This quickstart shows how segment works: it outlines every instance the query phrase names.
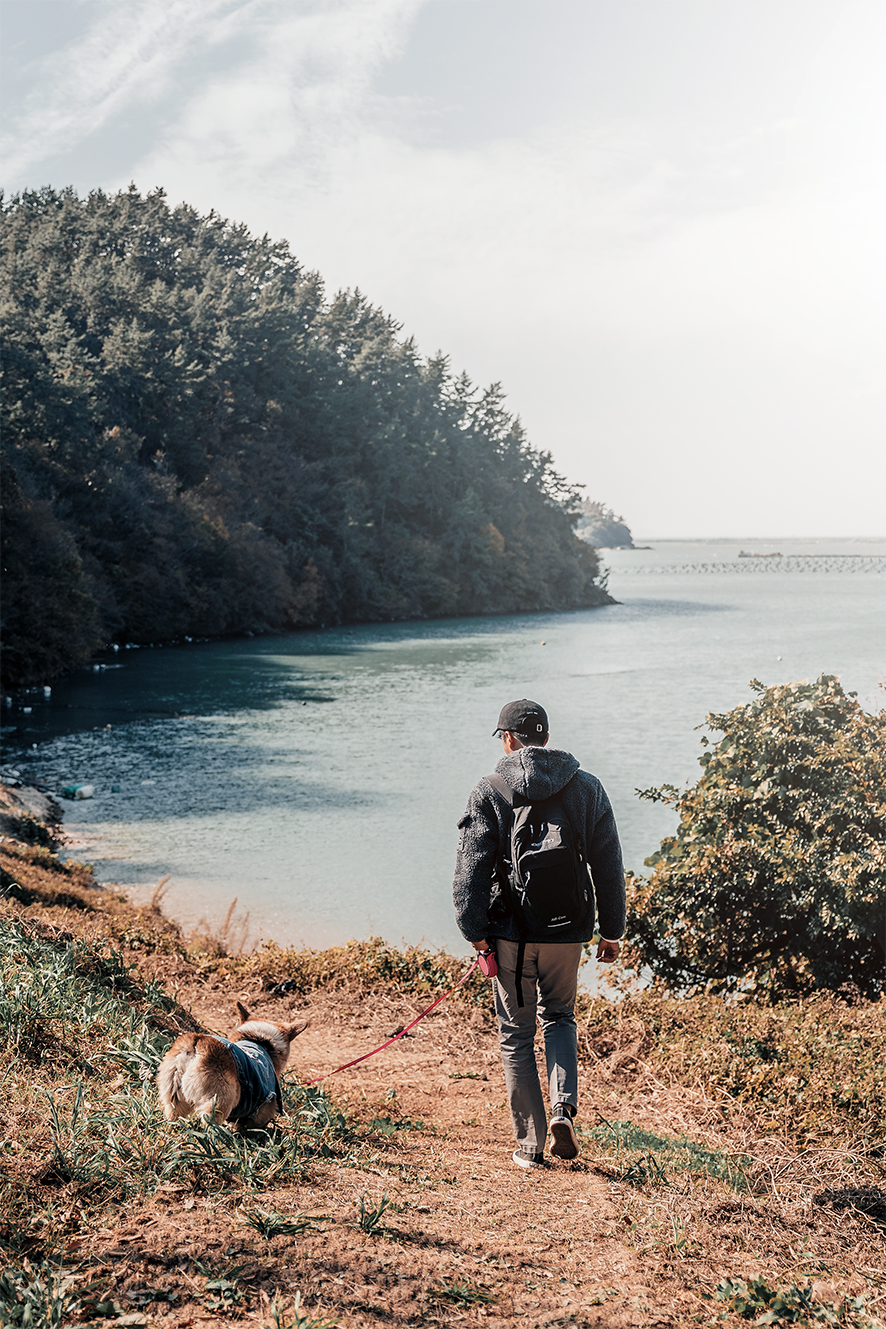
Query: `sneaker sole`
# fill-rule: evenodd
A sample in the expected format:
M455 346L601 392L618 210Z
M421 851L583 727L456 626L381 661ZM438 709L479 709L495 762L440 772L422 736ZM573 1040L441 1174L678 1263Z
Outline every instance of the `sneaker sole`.
M563 1120L555 1120L550 1127L550 1132L553 1142L550 1151L552 1155L561 1159L568 1160L576 1158L579 1153L578 1141L571 1121Z

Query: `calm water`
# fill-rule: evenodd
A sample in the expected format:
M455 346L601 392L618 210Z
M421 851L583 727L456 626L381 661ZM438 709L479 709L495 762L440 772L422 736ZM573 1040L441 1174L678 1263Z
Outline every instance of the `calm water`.
M220 921L234 896L251 915L252 936L321 945L370 934L465 949L451 918L450 887L458 820L475 779L492 769L502 750L491 736L502 702L525 695L543 702L551 718L553 744L567 748L604 781L615 807L628 865L637 869L674 825L672 812L637 800L635 788L697 778L698 732L706 714L744 703L752 676L770 684L835 672L870 710L883 702L886 542L657 542L653 550L607 552L616 606L582 612L385 625L108 654L102 671L83 671L29 699L32 713L6 708L6 765L57 790L71 781L94 784L95 799L66 805L66 831L79 839L76 856L95 862L100 879L132 885L146 893L168 872L167 912L186 923ZM735 559L740 548L788 555L779 564Z

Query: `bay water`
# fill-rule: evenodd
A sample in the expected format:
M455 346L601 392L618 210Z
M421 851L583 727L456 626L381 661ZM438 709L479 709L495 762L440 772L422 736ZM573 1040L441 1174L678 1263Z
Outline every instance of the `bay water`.
M835 673L868 710L882 706L886 659L886 541L656 541L651 549L604 551L615 605L586 611L399 623L299 632L287 636L110 650L93 666L6 704L4 771L60 792L68 784L92 784L93 799L66 803L67 855L94 863L101 882L120 882L142 900L169 873L164 909L190 929L203 919L217 929L235 896L239 921L249 912L250 939L322 946L369 935L466 951L452 918L451 881L459 819L472 786L502 755L492 734L502 704L524 696L542 703L550 715L552 745L569 750L606 785L614 806L628 866L637 870L676 824L672 809L638 800L636 789L697 779L700 730L707 712L722 712L750 700L749 679L771 684Z

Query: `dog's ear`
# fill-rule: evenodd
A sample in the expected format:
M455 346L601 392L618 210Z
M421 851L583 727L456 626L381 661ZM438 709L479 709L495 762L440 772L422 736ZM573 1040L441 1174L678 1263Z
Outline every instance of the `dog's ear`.
M310 1023L310 1018L290 1025L280 1026L282 1034L290 1043L306 1029Z
M245 1024L251 1019L250 1013L246 1007L238 1000L236 1003L236 1007L242 1023Z

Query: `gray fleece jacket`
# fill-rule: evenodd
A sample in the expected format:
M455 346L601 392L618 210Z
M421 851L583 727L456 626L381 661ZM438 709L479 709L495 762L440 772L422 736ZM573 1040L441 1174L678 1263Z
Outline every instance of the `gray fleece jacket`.
M625 927L625 885L622 857L613 811L604 788L595 776L580 770L578 761L566 751L529 745L501 758L495 770L515 792L533 801L541 801L564 789L562 801L591 873L594 888L587 916L580 925L557 937L560 942L583 942L591 940L595 931L594 896L601 934L609 940L620 940ZM502 847L507 847L510 830L510 811L483 777L472 792L464 815L458 823L460 836L453 890L457 923L463 936L471 942L494 936L514 941L521 939L515 922L503 905L494 875Z

